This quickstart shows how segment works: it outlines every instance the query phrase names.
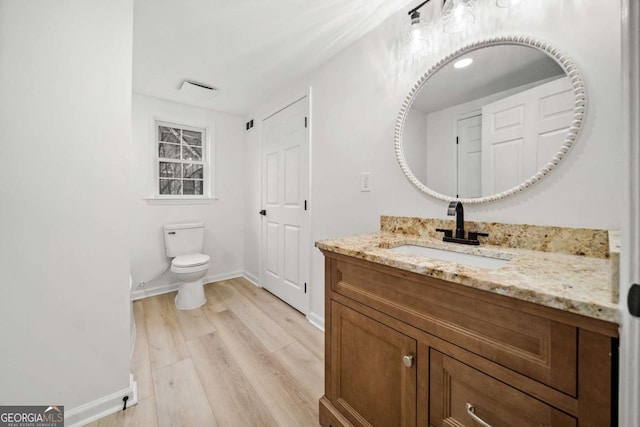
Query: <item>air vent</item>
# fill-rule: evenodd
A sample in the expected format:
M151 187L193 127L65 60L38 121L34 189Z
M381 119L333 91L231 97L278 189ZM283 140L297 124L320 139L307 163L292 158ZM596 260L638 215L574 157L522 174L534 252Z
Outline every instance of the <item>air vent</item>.
M218 89L204 84L192 81L184 80L180 87L180 92L194 99L208 99L215 95L218 91Z

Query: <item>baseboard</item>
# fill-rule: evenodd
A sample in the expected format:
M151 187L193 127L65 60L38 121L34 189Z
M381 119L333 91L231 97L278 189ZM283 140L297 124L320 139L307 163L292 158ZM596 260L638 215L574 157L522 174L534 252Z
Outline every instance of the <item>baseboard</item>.
M251 273L247 272L248 271L243 271L242 276L248 281L257 287L261 287L260 283L260 279L256 276Z
M65 412L65 419L64 424L68 427L78 427L83 426L122 410L123 404L123 397L128 395L127 407L135 405L138 399L137 390L137 384L130 373L130 385L121 390L85 404L71 410Z
M325 323L324 318L323 318L312 312L311 311L307 317L308 321L314 326L324 332L325 328Z
M171 292L178 290L178 282L169 284L152 288L144 289L146 288L139 288L132 292L131 297L132 301L134 301Z
M130 360L132 360L133 356L133 352L134 352L137 335L137 328L135 322L135 318L133 312L131 314L133 320L134 318L133 328L130 332Z
M162 286L146 289L137 289L131 293L131 297L133 301L145 298L159 295L175 291L178 289L178 283L176 282ZM214 275L206 276L203 279L203 283L207 284L244 276L244 272L239 271L232 272Z
M206 276L203 280L203 283L207 284L235 278L242 277L244 272L240 271L234 271L236 272L232 272L215 275L210 276Z
M133 307L133 303L130 303L130 360L132 360L137 334L137 331L135 319ZM132 292L132 278L130 274L129 278L130 296Z

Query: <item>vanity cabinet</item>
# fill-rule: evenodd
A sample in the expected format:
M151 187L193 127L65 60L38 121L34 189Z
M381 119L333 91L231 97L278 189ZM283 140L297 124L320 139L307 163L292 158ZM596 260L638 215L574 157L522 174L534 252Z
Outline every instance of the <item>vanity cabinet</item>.
M325 394L320 401L320 424L325 427L354 426L396 427L401 426L447 427L474 426L615 426L615 364L617 344L617 325L607 322L559 310L331 252L323 251L325 255L325 303L326 315L325 364Z
M376 420L376 425L382 425L402 427L415 426L416 420L416 369L414 361L417 347L416 340L339 303L332 303L333 320L331 326L331 347L336 350L332 353L330 380L332 389L329 393L337 409L346 416L353 425L362 426L370 425L365 420Z
M469 421L473 416L477 417L476 422L480 425L484 422L494 427L526 427L543 426L576 427L576 419L556 409L473 368L433 349L430 353L430 392L429 397L431 412L429 419L433 427L471 425Z

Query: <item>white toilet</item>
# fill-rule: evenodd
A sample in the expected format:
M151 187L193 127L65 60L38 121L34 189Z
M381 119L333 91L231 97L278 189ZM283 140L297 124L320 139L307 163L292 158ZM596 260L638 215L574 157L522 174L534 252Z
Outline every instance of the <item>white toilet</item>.
M202 254L204 238L204 223L189 223L182 224L165 225L164 230L166 255L172 259L171 269L179 283L179 289L175 301L176 307L181 310L186 310L198 308L206 303L202 279L208 271L210 258L207 254Z

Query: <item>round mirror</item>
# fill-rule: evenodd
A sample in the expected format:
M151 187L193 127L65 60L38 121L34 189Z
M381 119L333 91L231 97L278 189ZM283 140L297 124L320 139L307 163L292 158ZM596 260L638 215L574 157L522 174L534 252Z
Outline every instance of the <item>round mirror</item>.
M570 59L544 42L525 37L502 37L469 45L444 58L425 73L408 94L398 117L395 136L396 155L405 175L417 188L434 197L447 201L456 200L473 204L488 202L504 198L523 190L541 179L562 160L576 140L584 119L586 104L584 83L581 75Z

